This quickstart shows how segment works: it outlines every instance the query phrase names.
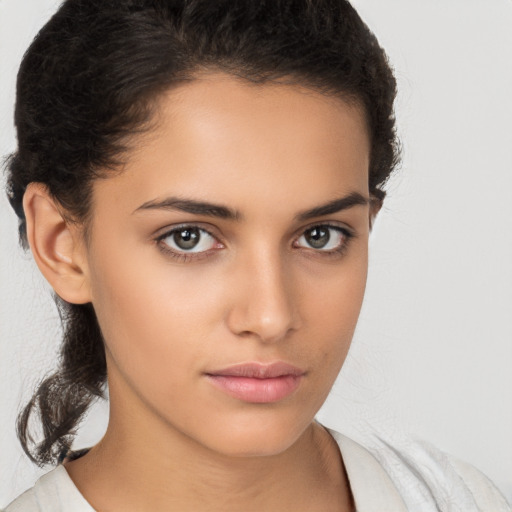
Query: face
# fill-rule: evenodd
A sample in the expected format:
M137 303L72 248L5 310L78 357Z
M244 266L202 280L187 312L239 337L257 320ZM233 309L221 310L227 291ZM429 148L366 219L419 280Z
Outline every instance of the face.
M122 173L94 183L90 242L85 250L91 296L106 343L112 421L139 436L142 428L187 440L226 455L273 455L286 449L307 429L329 392L347 354L363 298L366 278L370 208L368 186L369 143L363 114L359 108L293 85L251 85L223 75L209 75L167 93L160 101L155 128L135 142Z

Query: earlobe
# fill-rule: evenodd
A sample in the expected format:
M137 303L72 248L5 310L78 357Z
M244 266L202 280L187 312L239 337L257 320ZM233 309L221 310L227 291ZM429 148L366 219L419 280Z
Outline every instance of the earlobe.
M49 193L45 185L38 183L30 183L24 195L23 204L26 220L28 241L35 260L41 272L58 295L68 302L78 304L86 303L91 301L88 280L88 275L85 255L79 232L75 225L66 220L54 199Z

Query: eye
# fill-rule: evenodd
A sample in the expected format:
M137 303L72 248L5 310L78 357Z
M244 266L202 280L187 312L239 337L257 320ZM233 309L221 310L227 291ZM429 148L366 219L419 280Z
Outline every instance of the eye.
M167 250L177 253L201 253L215 248L220 245L216 238L205 230L195 226L182 226L172 230L159 237L157 241L165 246Z
M334 252L343 250L352 236L352 234L348 232L349 231L337 226L321 225L316 225L306 230L299 238L296 242L296 246L328 252Z

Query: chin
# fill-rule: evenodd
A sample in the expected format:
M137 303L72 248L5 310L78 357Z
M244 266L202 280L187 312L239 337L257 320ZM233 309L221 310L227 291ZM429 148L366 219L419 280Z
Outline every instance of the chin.
M254 414L249 417L237 418L227 423L218 419L209 423L209 430L205 444L215 451L230 457L259 457L279 455L291 447L304 432L311 423L312 419L308 421L300 420L296 417L285 418L281 415L275 414Z

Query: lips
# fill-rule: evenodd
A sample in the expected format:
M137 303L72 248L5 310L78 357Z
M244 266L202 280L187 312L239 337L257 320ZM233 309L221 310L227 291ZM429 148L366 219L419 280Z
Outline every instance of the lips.
M257 403L272 403L280 401L292 394L299 386L305 372L295 366L282 362L277 362L270 364L252 363L238 364L219 370L208 372L206 376L211 384L217 389L232 397L246 402Z

